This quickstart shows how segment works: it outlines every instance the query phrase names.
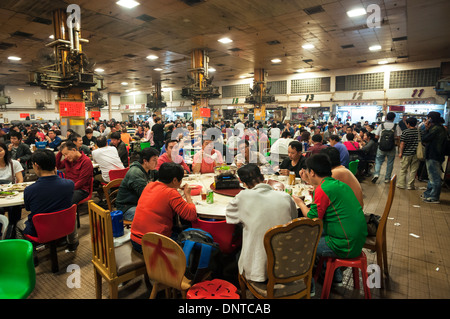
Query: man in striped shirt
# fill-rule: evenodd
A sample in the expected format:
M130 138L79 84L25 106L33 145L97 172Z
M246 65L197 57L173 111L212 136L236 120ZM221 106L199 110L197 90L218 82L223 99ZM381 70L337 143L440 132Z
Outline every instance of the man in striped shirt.
M416 174L419 167L420 162L417 158L418 136L419 132L416 126L417 124L417 119L413 117L406 119L407 129L403 130L400 139L399 155L398 155L401 160L401 166L399 175L397 183L397 187L401 189L405 189L406 188L410 190L415 189L414 183Z

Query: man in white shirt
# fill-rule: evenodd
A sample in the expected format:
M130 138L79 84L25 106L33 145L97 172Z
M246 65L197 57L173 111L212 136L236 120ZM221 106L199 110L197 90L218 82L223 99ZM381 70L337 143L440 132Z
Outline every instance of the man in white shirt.
M99 169L101 170L101 174L94 175L94 188L96 188L100 198L102 197L103 191L101 185L103 183L110 183L109 172L110 170L119 169L124 169L123 163L120 158L116 147L107 145L107 140L105 136L100 136L97 140L98 149L92 151L92 157L93 161L99 164Z
M244 165L251 163L261 166L266 164L268 163L264 155L259 152L251 150L249 141L245 140L241 140L238 144L238 149L239 151L234 160L236 166L239 168Z
M237 128L239 131L239 137L242 137L244 134L245 125L239 120L237 120L237 123L234 127L235 131Z
M275 191L270 185L263 183L264 177L256 164L249 164L242 167L238 170L239 177L247 189L242 191L230 201L226 208L226 221L230 224L242 224L243 228L243 239L241 252L238 263L238 267L239 273L245 275L246 279L257 282L264 282L267 278L267 256L264 248L263 239L266 231L275 226L287 223L293 219L298 217L298 212L295 204L290 195L284 192Z
M279 156L279 160L282 160L288 156L288 149L289 143L293 141L289 132L285 130L282 134L281 138L275 141L275 142L271 147L270 151L271 155L271 157L274 161L273 155L278 156Z

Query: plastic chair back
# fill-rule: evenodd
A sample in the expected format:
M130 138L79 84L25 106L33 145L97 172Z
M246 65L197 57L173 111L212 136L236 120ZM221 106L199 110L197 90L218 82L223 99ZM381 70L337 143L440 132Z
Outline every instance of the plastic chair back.
M141 150L142 150L151 146L150 143L151 142L141 142L140 145Z
M349 164L349 170L354 174L352 175L356 175L358 167L359 161L360 160L354 160L356 161L351 161Z
M45 141L41 142L35 142L35 145L37 149L45 149L47 145L47 142Z
M9 224L9 219L4 215L0 215L1 233L1 235L0 240L4 240L6 235L6 231Z
M74 230L75 226L77 205L73 203L72 207L56 212L40 214L33 215L33 224L36 230L37 237L27 236L36 242L41 243L47 243L58 239L71 234Z
M122 169L111 170L109 171L109 175L110 181L112 181L119 178L123 179L128 171L129 169L129 167Z
M209 221L198 219L192 222L192 228L199 228L211 234L215 242L219 244L219 248L221 252L225 254L229 254L236 250L240 245L240 240L235 240L234 235L236 224L227 224L226 220L214 221Z
M24 299L28 297L35 288L36 276L33 260L33 246L29 241L21 239L10 239L6 240L0 241L0 299Z

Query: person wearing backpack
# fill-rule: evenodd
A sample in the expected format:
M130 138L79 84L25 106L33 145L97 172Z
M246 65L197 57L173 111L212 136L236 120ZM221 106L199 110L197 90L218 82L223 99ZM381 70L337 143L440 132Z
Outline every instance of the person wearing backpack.
M394 122L395 116L396 116L394 112L388 112L386 116L386 121L378 126L375 132L375 138L378 139L378 147L377 154L375 160L375 168L374 175L372 179L372 183L376 183L380 175L381 167L387 157L387 162L385 178L385 183L389 183L390 181L396 154L396 145L400 137L402 132L398 125Z
M432 111L428 113L426 122L425 123L425 131L422 135L422 141L425 145L425 161L429 179L426 191L421 195L422 201L429 203L439 203L439 201L441 190L441 166L445 159L445 149L448 137L447 136L447 132L445 128L442 124L445 122L440 113Z

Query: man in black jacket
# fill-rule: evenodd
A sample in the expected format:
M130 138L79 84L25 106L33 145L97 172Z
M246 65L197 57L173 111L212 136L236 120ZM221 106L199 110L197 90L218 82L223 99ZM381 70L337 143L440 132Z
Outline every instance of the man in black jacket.
M19 132L15 131L11 131L10 134L10 139L11 143L8 146L9 151L11 152L12 158L20 162L24 170L23 172L25 172L26 167L27 163L31 158L32 153L31 152L30 148L27 144L23 143L22 142L22 134Z
M125 144L121 139L121 135L120 132L113 132L111 135L111 144L117 148L118 154L125 168L129 166L128 159L128 151Z

